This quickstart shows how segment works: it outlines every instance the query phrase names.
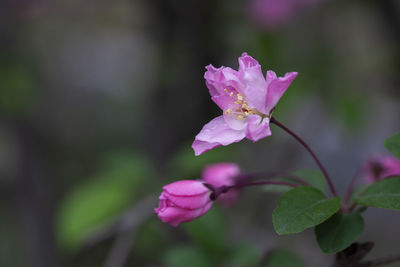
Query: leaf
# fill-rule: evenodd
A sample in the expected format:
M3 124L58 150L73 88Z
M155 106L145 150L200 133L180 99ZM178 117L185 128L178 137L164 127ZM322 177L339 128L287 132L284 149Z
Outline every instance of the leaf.
M342 214L338 213L333 216L329 219L315 228L315 232L317 239L317 241L322 251L326 253L336 253L343 250L355 242L362 232L364 228L364 221L361 215L357 211L356 213L346 214Z
M296 255L289 251L285 250L278 250L269 254L265 262L266 263L261 266L272 267L306 267L305 263Z
M140 198L145 191L149 188L148 184L152 182L148 179L152 176L151 169L143 158L135 155L117 153L110 155L101 164L102 167L94 177L84 180L76 185L65 197L60 204L56 216L56 228L57 240L65 250L74 251L88 238L97 231L106 226L116 215L132 205L134 200Z
M326 188L326 180L324 176L321 171L313 169L302 169L294 172L295 175L301 178L302 178L318 189L323 192L325 192Z
M173 267L184 267L188 266L195 267L204 267L211 266L211 263L206 254L198 248L186 245L179 245L174 247L167 252L163 258L164 266Z
M385 147L392 153L397 157L400 158L400 133L397 134L385 140L384 143Z
M341 201L340 197L329 199L326 198L322 192L315 188L302 186L293 189L284 194L279 201L278 207L274 210L272 215L274 228L279 235L296 233L301 232L306 229L318 225L330 217L338 211L341 205Z
M367 206L386 209L396 210L400 210L400 177L393 178L388 178L375 183L367 187L365 191L359 196L355 198L355 201L360 204Z

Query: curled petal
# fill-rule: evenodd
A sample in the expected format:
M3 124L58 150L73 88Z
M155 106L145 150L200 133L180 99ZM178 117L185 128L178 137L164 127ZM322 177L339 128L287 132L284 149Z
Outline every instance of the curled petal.
M227 92L223 91L228 88L240 88L240 84L239 75L237 71L232 69L228 67L224 67L216 68L210 64L210 65L206 66L207 71L205 72L204 77L206 81L206 84L212 97L219 95L223 95Z
M225 146L241 140L245 137L245 130L235 130L230 127L224 120L223 116L219 116L208 123L203 127L199 134L195 137L195 141L193 142L192 147L195 151L195 155L199 155L213 148L221 145Z
M261 118L260 116L256 115L252 115L248 117L248 123L246 131L246 137L254 142L255 142L267 136L271 136L271 133L269 125L269 118L265 117L266 118Z
M261 112L265 114L265 101L267 90L267 85L266 81L262 72L261 65L253 58L246 53L243 53L239 60L239 73L244 85L242 89L243 93L248 104L251 108L255 108Z
M266 114L269 114L271 112L292 82L297 76L299 74L296 72L292 72L286 73L284 77L277 77L275 73L276 72L270 71L267 72L267 76L266 78L268 86L267 93L265 101L265 106Z

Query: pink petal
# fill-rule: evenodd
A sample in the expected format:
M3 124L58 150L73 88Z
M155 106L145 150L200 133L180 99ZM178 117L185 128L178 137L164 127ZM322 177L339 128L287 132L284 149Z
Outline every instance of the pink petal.
M224 111L228 110L229 109L234 110L240 107L238 106L240 105L235 104L236 99L235 99L227 94L223 94L225 95L217 95L212 97L212 100Z
M178 207L187 209L191 209L191 210L200 208L207 204L207 203L211 201L210 196L212 192L209 189L209 191L203 194L196 195L192 196L178 196L170 194L166 193L168 192L163 192L166 196L174 205Z
M213 203L214 202L209 202L208 204L201 208L194 210L190 210L184 209L177 207L169 207L163 211L158 213L159 218L164 222L168 223L176 227L177 226L181 223L191 221L201 216L207 212L211 207Z
M199 155L203 153L208 150L221 145L225 146L241 140L245 137L245 130L235 130L229 127L229 126L224 120L223 116L219 116L214 119L205 125L200 132L195 138L195 140L192 145L192 147L195 151L195 155Z
M233 163L216 163L218 164L214 164L206 166L203 171L202 175L202 179L206 182L212 185L217 187L225 185L228 186L232 185L236 182L234 178L238 176L240 173L240 169L238 165Z
M271 112L292 82L297 76L299 74L296 72L292 72L286 73L284 77L279 77L278 79L274 71L268 71L267 74L267 81L268 85L267 94L265 102L265 107L266 113L264 114L268 114Z
M246 131L246 137L254 142L255 142L263 138L271 135L271 133L269 125L269 118L263 118L263 120L260 116L256 115L250 115L248 118L248 125Z
M206 66L207 71L205 72L204 77L211 96L224 95L227 93L223 90L225 89L232 88L236 89L241 87L240 84L239 75L237 71L232 69L228 67L224 67L216 68L211 65Z
M259 112L265 113L265 100L267 91L267 84L262 72L260 64L253 58L246 53L243 53L239 60L239 71L240 77L244 86L242 89L243 93L248 104L251 108L256 108Z
M181 180L164 186L163 189L168 193L177 196L193 196L201 194L207 193L210 189L206 187L203 183L203 182L196 180Z

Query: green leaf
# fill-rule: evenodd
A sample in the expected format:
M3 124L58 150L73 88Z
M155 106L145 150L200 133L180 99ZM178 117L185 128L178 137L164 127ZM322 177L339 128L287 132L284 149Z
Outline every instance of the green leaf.
M71 252L80 247L85 240L107 225L118 214L133 204L133 201L142 197L144 192L149 188L148 184L153 182L150 180L153 175L147 161L142 157L123 153L110 154L101 164L102 167L95 176L85 180L75 185L62 201L56 215L56 228L57 240L62 248Z
M212 265L206 254L198 248L186 245L179 245L174 247L167 252L163 258L164 266L173 267L184 267L188 266L195 267L207 267Z
M305 263L297 256L291 252L286 250L278 250L271 253L270 253L265 262L266 263L261 266L272 267L306 267Z
M317 239L317 241L322 251L326 253L336 253L343 250L355 242L362 232L364 228L364 221L362 217L359 213L343 214L337 213L329 219L315 228L315 232Z
M321 171L313 169L300 169L302 170L295 171L294 174L299 177L304 179L304 180L308 182L313 186L320 190L320 191L325 192L326 188L326 180L324 176Z
M387 149L397 157L400 158L400 133L397 134L385 140L384 144Z
M278 234L289 234L301 232L306 229L318 225L330 217L338 211L341 205L341 201L340 197L330 199L326 199L325 195L322 192L315 188L302 186L293 189L284 194L279 201L278 207L274 210L272 215L274 228Z
M359 196L355 198L355 201L360 204L367 206L379 208L396 210L400 210L400 177L393 178L388 178L375 183L367 187L367 189Z

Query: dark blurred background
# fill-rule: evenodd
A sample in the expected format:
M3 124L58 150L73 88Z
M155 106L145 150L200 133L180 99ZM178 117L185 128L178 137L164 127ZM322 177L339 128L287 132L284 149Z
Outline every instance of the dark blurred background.
M221 112L211 100L203 78L205 65L237 67L237 59L244 50L258 60L264 69L274 69L280 76L289 71L298 71L299 75L278 105L274 116L303 136L321 157L341 193L358 167L370 154L387 154L382 141L400 130L400 2L395 0L191 0L141 0L90 1L2 0L0 4L0 266L20 267L99 266L111 267L128 266L207 266L256 266L262 257L271 250L281 249L309 266L329 266L334 257L320 252L312 230L296 235L278 237L272 228L271 213L277 204L278 196L257 188L246 189L238 203L227 209L216 205L202 219L174 228L160 222L153 213L162 185L180 179L198 179L203 165L223 161L235 161L246 171L274 171L316 167L305 151L280 129L272 126L273 135L254 144L248 141L215 149L199 157L194 156L190 144L203 125ZM371 209L366 212L366 228L360 240L377 242L370 259L398 253L400 213Z

